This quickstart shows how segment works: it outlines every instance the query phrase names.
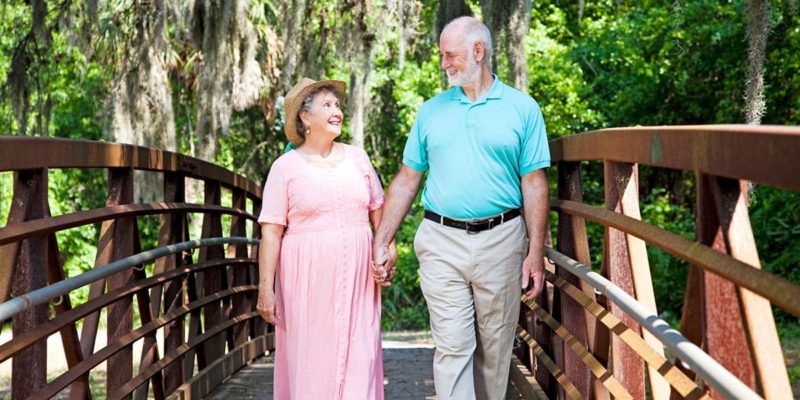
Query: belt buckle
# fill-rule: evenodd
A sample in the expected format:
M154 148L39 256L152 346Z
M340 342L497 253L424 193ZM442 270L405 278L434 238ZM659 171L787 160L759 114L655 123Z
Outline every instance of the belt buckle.
M489 226L488 229L492 228L492 220L484 220L472 219L465 221L465 229L468 234L476 234L483 230L478 230L483 224L488 222Z

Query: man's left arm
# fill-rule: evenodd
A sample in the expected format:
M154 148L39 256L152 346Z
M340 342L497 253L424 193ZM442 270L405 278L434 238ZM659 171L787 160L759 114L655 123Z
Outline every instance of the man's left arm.
M521 188L523 200L523 209L529 241L529 252L523 263L522 289L527 289L526 295L532 298L538 295L544 287L544 244L549 208L549 190L547 177L544 169L539 169L524 175L521 179ZM532 287L528 289L531 279L533 283Z

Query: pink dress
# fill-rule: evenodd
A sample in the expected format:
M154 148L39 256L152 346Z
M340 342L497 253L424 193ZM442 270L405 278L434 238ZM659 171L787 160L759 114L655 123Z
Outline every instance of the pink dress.
M310 164L299 152L291 151L281 156L273 163L264 187L263 204L258 222L286 225L286 229L281 243L280 258L276 273L276 295L277 299L274 395L275 400L383 399L383 375L380 330L380 287L372 280L370 272L372 237L368 216L369 211L379 208L383 202L383 191L366 153L360 148L344 145L344 159L333 167Z

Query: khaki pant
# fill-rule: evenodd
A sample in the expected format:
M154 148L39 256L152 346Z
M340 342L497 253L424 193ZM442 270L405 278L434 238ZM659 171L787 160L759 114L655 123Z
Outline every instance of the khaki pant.
M420 285L428 305L432 333L436 346L434 361L434 382L438 398L459 400L482 399L500 400L505 398L511 355L519 313L521 288L521 266L527 251L527 237L523 219L518 217L492 229L473 234L424 219L415 237L414 246L420 265Z

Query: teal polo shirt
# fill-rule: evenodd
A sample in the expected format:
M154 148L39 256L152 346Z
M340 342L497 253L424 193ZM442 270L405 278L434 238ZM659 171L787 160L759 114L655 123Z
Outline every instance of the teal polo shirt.
M533 98L503 83L494 74L494 83L483 97L472 103L460 87L454 87L426 101L419 111L406 143L403 159L405 165L420 172L429 171L422 198L424 208L450 218L480 218L498 214L506 210L522 207L521 177L536 170L550 166L550 156L544 121L540 108Z

